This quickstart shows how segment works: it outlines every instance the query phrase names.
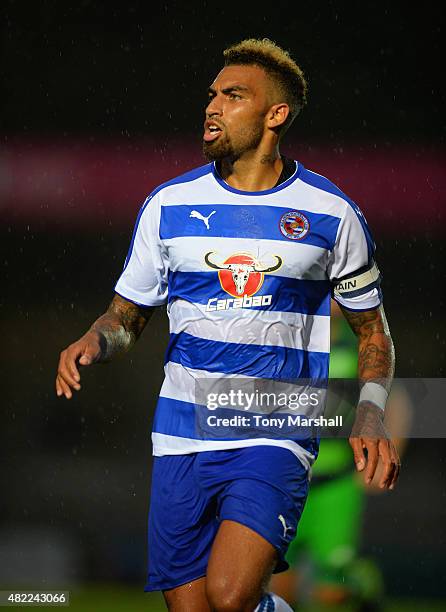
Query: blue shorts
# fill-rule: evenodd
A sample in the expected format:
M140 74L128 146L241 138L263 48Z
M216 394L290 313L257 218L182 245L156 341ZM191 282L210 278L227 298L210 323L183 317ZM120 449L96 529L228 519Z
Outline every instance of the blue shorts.
M150 591L171 589L206 575L208 561L212 545L220 523L224 520L232 520L251 528L274 546L279 554L275 573L287 569L288 565L284 558L289 544L295 536L297 527L308 493L308 473L296 456L289 450L279 447L264 445L229 450L207 451L183 455L171 455L154 458L148 533L148 580L144 590Z

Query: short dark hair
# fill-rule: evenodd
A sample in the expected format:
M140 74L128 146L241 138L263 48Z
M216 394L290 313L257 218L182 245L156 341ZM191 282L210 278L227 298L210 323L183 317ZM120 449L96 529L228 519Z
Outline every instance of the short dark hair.
M232 65L256 65L261 67L274 82L280 94L288 105L290 109L290 113L282 129L282 133L288 128L307 102L307 83L302 70L291 57L289 53L268 38L258 39L252 39L243 40L225 49L223 53L225 61L225 66Z

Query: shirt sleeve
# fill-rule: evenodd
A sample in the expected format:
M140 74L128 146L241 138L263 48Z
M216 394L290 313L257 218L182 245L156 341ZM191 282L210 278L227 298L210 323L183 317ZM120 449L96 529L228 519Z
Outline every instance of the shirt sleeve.
M381 276L375 261L375 244L367 223L360 209L355 204L351 203L347 206L345 213L339 225L336 241L333 249L330 254L327 273L332 284L332 296L342 307L352 310L366 310L377 308L382 302L382 295L380 287Z
M155 194L148 197L144 203L137 218L130 246L123 271L115 287L115 291L124 298L143 306L158 306L167 303L168 279L168 265L167 256L159 236L160 208L159 196Z

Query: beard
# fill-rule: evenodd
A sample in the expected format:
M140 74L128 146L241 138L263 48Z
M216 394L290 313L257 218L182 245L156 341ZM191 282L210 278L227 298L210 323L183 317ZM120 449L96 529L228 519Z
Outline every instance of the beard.
M202 149L203 154L207 161L220 161L224 159L228 159L233 162L242 156L245 152L256 149L259 145L263 136L263 122L259 122L250 126L245 126L232 138L227 134L226 129L216 140L209 142L203 141Z

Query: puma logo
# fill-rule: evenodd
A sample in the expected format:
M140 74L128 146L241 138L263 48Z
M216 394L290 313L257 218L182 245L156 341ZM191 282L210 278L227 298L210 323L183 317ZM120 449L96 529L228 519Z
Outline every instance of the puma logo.
M282 525L284 530L283 536L285 539L288 530L292 531L292 528L287 526L286 523L285 519L281 513L279 516L278 514L278 518Z
M216 213L216 211L215 210L210 213L207 217L204 217L199 211L193 210L190 214L190 218L195 218L203 221L203 222L208 230L210 229L209 224L209 220L212 215Z

